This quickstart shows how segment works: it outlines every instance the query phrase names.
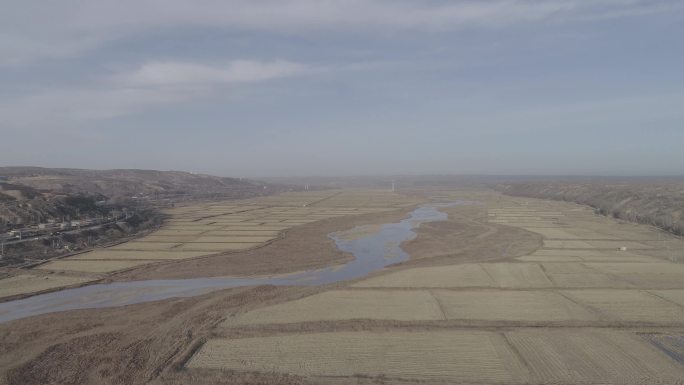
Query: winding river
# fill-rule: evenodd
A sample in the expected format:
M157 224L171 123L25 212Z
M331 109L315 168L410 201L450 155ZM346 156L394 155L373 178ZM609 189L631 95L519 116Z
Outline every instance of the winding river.
M0 303L0 323L31 316L54 312L79 309L112 307L166 299L176 297L189 297L231 287L262 285L320 285L359 278L392 264L405 261L410 257L400 246L404 242L414 239L417 234L413 231L423 223L446 220L448 215L438 209L467 203L461 200L447 203L429 203L420 206L410 213L409 217L399 222L373 226L360 226L350 230L336 232L329 235L340 250L352 253L355 259L343 265L284 275L249 278L236 278L226 277L162 280L151 280L97 284L47 293L9 302Z

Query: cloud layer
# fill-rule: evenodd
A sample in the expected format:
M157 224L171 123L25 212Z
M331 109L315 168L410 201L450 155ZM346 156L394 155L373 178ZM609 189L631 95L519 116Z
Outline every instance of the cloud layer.
M190 85L209 85L257 82L279 78L288 77L303 73L307 70L304 65L283 60L278 60L267 62L248 60L238 60L225 65L212 66L195 63L166 61L162 62L155 61L146 63L133 72L116 76L118 80L129 86L167 86Z
M175 167L217 172L216 165L243 165L246 158L255 170L305 168L319 172L352 164L364 173L377 164L408 170L428 169L428 164L464 163L503 164L524 171L522 160L528 159L528 171L541 164L537 158L565 151L566 162L593 145L611 149L611 163L637 166L643 155L654 154L650 164L684 169L684 158L674 146L682 141L680 104L684 93L684 52L679 48L684 30L684 2L677 0L118 0L7 0L0 11L0 163L32 163L34 159L59 159L84 138L99 137L102 143L89 149L101 164L90 165L82 150L68 152L72 167L143 167L177 161ZM138 149L131 157L120 157L117 148ZM647 130L667 130L669 136L639 134ZM584 160L587 165L601 160L597 154ZM555 163L547 168L570 169L570 165ZM119 164L128 158L142 163ZM670 154L675 161L659 160Z
M648 13L668 12L681 9L684 5L678 0L470 0L442 1L418 0L204 0L197 1L179 0L68 0L53 2L30 0L17 0L3 5L3 11L0 15L0 64L11 65L23 64L44 58L59 57L81 54L110 42L155 30L194 27L217 28L278 33L289 32L334 31L342 33L442 30L481 27L502 27L524 23L555 22L596 18L625 17Z

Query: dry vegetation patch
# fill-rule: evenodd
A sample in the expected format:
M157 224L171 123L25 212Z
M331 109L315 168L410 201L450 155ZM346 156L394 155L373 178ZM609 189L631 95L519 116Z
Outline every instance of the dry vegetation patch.
M627 332L585 329L577 330L522 330L507 332L506 336L516 348L530 368L533 381L543 383L598 383L627 384L672 383L684 377L684 368L671 360L634 334Z
M382 376L390 378L429 379L438 379L454 381L480 381L501 383L525 381L526 372L522 364L509 349L501 336L496 333L476 331L436 331L432 332L350 332L320 333L254 338L209 340L186 365L191 368L203 368L286 373L309 376Z

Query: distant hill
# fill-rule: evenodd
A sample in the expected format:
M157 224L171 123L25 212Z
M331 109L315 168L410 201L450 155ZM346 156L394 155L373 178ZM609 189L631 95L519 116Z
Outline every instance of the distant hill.
M177 201L203 199L236 199L273 194L278 192L296 190L292 186L266 183L252 180L212 176L178 171L133 170L126 169L114 170L60 169L34 167L0 167L0 230L20 225L37 224L50 219L61 220L66 217L71 218L102 215L103 207L116 206L117 209L140 205L151 206Z
M638 223L653 225L675 234L684 235L684 177L636 177L634 178L593 178L589 180L582 180L562 181L561 177L555 180L519 183L503 183L496 186L499 191L510 195L569 201L592 206L601 214Z
M195 198L217 196L232 198L238 198L269 194L288 187L244 179L221 177L178 171L164 171L125 169L103 170L69 169L58 169L34 167L0 167L0 181L52 193L69 194L101 195L111 199L138 196L173 197L185 195Z

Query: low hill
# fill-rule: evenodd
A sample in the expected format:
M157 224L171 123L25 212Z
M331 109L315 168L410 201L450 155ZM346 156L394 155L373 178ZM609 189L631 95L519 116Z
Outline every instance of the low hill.
M506 194L510 195L569 201L592 206L601 214L638 223L653 225L678 235L684 235L684 178L654 178L594 178L590 180L554 181L545 181L518 183L517 182L497 184L496 189Z
M250 180L189 173L190 172L123 169L109 170L59 169L32 167L0 167L0 181L52 193L100 195L110 198L123 198L137 196L172 197L186 196L194 198L218 196L229 198L242 198L273 193L283 187Z

